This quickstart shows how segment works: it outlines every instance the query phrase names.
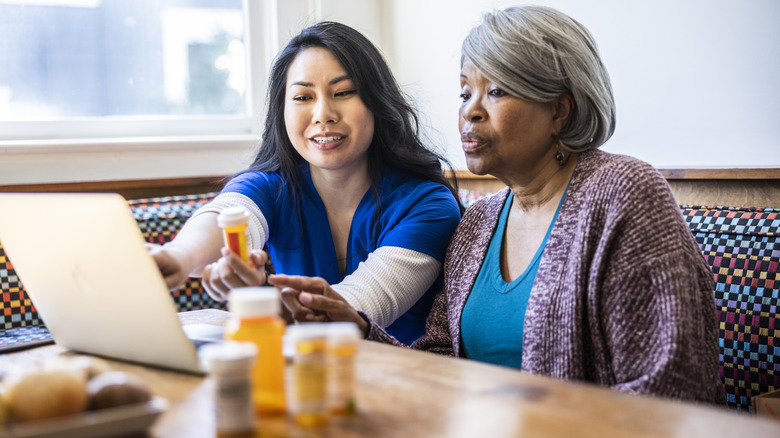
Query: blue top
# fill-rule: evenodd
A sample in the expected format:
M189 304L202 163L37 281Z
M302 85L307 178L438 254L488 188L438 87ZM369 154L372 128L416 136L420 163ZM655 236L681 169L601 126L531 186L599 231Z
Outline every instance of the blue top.
M500 270L501 250L508 216L514 195L510 193L501 212L496 230L490 242L486 255L471 292L466 301L461 318L461 328L464 350L467 357L476 360L520 369L522 364L522 344L525 313L542 254L563 202L564 194L543 240L529 265L521 275L509 283L504 281Z
M347 248L347 257L344 275L340 275L337 258L325 207L312 181L308 164L304 163L300 168L303 178L298 191L292 184L285 184L278 173L250 172L240 175L228 182L223 191L241 193L254 201L263 213L268 223L269 232L267 246L276 273L321 277L334 285L356 270L360 262L365 261L370 253L383 245L411 249L431 256L442 262L451 236L460 219L459 207L451 192L443 185L410 177L397 171L387 170L381 175L377 194L373 187L368 190L358 205L352 220ZM425 323L435 295L442 283L441 276L414 306L386 329L401 342L409 344L424 334Z

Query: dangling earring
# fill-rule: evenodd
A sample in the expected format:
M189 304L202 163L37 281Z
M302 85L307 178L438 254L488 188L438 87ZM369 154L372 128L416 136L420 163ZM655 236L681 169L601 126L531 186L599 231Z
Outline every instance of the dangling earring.
M556 153L555 158L559 165L560 166L564 166L566 161L566 158L560 148L560 144L556 139L556 148L557 152Z
M559 166L563 166L565 163L565 157L563 154L559 149L556 154L555 158L558 162Z

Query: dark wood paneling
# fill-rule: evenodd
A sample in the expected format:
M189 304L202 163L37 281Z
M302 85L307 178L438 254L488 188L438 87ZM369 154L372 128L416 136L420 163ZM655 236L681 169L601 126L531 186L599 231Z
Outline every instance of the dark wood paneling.
M495 177L487 175L476 175L466 170L458 170L454 172L458 182L459 188L484 193L494 193L507 186L495 178Z
M134 199L176 195L196 194L216 191L220 190L226 181L224 176L175 178L158 179L130 180L53 183L10 185L0 185L0 192L116 192L128 199Z
M668 181L679 204L696 205L714 205L740 207L763 207L780 208L780 169L659 169ZM460 187L481 192L496 192L505 186L492 176L478 176L466 171L456 171Z
M678 203L690 205L709 205L743 207L763 207L780 208L780 180L734 180L730 179L718 180L668 180Z
M679 203L693 205L750 206L780 208L780 169L660 169L661 173L667 178ZM225 182L225 177L221 176L204 177L109 181L81 182L42 184L0 185L0 192L117 192L129 199L144 198L171 195L192 194L218 191ZM475 175L466 170L454 171L461 188L492 194L506 186L491 176Z
M749 168L745 169L739 168L730 168L726 169L658 169L669 180L685 179L712 180L743 180L780 179L780 168Z

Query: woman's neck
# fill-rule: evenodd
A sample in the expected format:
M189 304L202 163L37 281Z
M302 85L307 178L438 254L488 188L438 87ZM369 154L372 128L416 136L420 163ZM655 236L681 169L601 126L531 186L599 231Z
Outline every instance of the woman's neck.
M310 167L312 181L327 210L342 210L353 211L357 206L371 185L371 180L369 176L367 164L361 167L334 171Z
M571 153L563 167L553 160L547 163L535 173L526 178L521 178L507 183L514 196L513 205L528 213L536 210L545 209L554 203L556 207L558 202L564 193L578 161L578 153Z

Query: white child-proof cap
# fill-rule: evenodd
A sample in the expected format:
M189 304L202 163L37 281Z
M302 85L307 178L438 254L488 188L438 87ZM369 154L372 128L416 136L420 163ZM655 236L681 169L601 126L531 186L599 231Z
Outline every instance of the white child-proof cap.
M245 207L239 206L234 206L223 209L218 216L218 226L222 228L241 225L247 223L249 218L250 213Z
M266 287L249 287L237 288L231 291L228 296L228 310L239 318L250 317L255 317L271 315L279 315L281 311L280 292L276 287L264 286Z
M298 341L322 338L326 338L328 334L328 326L331 323L324 323L311 322L307 323L304 323L289 325L286 330L286 337L288 342L294 343Z
M350 322L331 322L327 324L327 332L328 342L331 344L347 344L356 342L362 339L362 334L356 323Z
M248 371L255 361L258 351L255 344L247 342L226 341L217 343L203 345L199 350L198 354L205 367L210 373L217 374L231 374Z

